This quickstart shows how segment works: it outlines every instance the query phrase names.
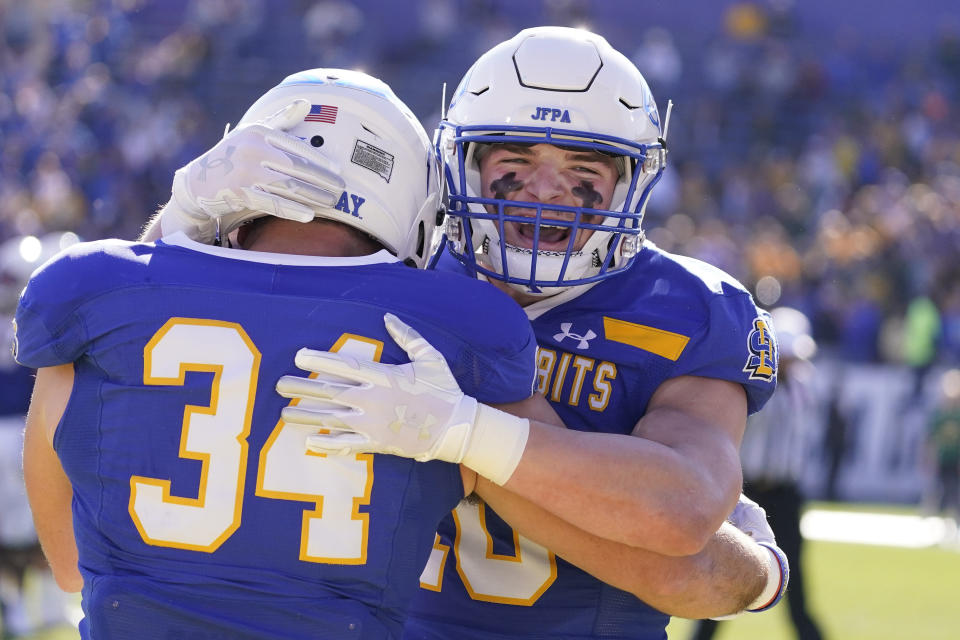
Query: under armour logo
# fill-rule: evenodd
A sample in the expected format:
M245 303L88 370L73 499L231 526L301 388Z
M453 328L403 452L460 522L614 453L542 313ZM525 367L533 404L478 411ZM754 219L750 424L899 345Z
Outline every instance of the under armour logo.
M422 424L417 424L420 420L420 414L415 412L408 418L406 414L408 407L405 405L395 407L395 412L397 419L391 422L388 426L393 432L398 433L405 427L411 427L418 430L418 440L425 440L431 437L430 428L436 423L436 419L432 415L428 415L422 420Z
M231 145L226 148L224 155L218 158L201 157L198 162L199 172L198 179L202 182L207 182L207 170L222 169L224 175L229 174L234 168L233 163L230 158L236 150L235 146Z
M575 347L578 349L585 349L589 348L589 340L598 337L596 333L588 329L585 335L579 335L571 332L572 323L561 323L560 328L562 333L556 333L553 337L558 343L569 337L579 342Z

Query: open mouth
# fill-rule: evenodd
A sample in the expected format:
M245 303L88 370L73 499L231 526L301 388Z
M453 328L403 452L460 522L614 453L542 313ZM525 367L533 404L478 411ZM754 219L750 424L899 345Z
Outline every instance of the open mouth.
M552 225L541 223L539 227L539 241L535 248L541 251L566 251L569 245L571 227ZM504 222L505 239L508 244L518 247L530 249L534 249L536 224L513 222Z

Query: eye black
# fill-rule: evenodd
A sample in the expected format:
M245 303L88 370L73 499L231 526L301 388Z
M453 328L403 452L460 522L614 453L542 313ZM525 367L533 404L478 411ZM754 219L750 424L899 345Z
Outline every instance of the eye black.
M324 138L319 135L314 135L310 140L310 142L313 147L321 147L324 143Z

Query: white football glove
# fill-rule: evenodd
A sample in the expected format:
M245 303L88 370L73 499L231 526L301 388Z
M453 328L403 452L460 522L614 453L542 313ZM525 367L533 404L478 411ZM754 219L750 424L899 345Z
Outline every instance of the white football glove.
M286 423L331 429L330 433L319 433L306 438L309 451L326 454L385 453L422 461L437 460L463 464L499 484L505 483L516 468L527 442L529 422L479 403L461 391L442 354L413 329L391 314L385 314L385 326L398 345L406 351L411 360L409 364L395 365L359 360L343 354L303 349L296 354L296 366L313 374L309 378L287 375L278 380L276 388L280 396L297 399L299 403L283 408L282 417Z
M238 227L245 221L265 214L307 223L314 218L316 208L334 206L345 187L337 166L304 141L285 132L303 121L310 108L309 101L298 99L262 121L240 127L229 133L207 152L175 172L171 199L159 213L162 235L181 231L194 240L208 244Z
M736 528L750 537L757 543L768 551L768 566L767 583L762 593L745 608L746 612L760 612L771 608L781 600L786 590L789 579L789 565L784 553L777 545L774 533L768 523L765 509L742 493L734 510L727 520ZM739 614L714 618L716 620L730 619Z
M758 543L764 542L776 546L775 535L768 522L765 510L756 502L741 493L737 504L727 521Z

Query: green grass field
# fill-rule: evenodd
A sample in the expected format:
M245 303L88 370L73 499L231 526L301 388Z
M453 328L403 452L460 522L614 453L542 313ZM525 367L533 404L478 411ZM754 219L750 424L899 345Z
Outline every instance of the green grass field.
M807 541L805 563L810 609L819 621L828 640L955 640L960 637L960 551L936 547L918 549ZM717 640L790 640L795 637L789 622L785 603L764 614L749 614L722 624L716 636ZM669 640L687 640L692 623L675 619L668 628ZM78 636L73 630L55 630L29 640L75 640ZM895 513L917 513L911 509L843 506L842 509Z
M811 612L820 623L826 638L833 640L955 640L960 637L960 552L940 548L910 549L810 541L805 548L805 575ZM785 603L766 613L745 615L735 620L723 623L715 636L715 640L790 640L794 638ZM675 619L668 628L669 640L687 640L692 623Z

